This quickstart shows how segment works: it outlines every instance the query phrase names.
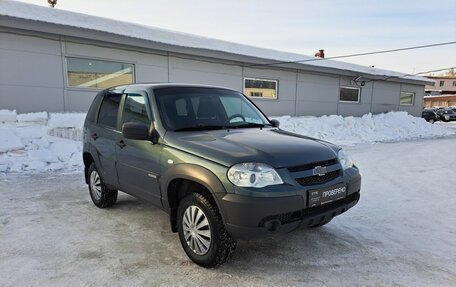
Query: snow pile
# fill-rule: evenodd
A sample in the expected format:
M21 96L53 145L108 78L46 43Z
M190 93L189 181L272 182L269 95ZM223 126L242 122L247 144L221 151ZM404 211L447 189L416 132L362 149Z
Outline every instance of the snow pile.
M407 140L410 139L440 137L455 135L456 131L448 128L442 125L434 125L426 122L424 119L412 116L405 112L391 112L374 115L368 114L361 117L345 117L334 115L318 117L292 117L288 116L274 117L279 120L281 129L300 134L328 141L341 145L352 145L362 143L387 142Z
M72 169L81 169L83 164L82 161L82 130L85 114L79 113L57 114L44 112L23 114L18 114L14 111L0 110L0 172L12 172ZM53 136L60 135L60 137Z
M11 122L16 122L17 118L17 115L15 110L12 111L8 110L1 109L0 112L0 123Z
M48 124L49 128L53 129L54 128L78 128L82 129L84 122L86 114L84 113L51 113L49 119Z
M44 170L81 169L83 164L82 159L82 130L85 114L81 113L67 113L63 114L40 112L41 113L18 114L14 111L0 110L0 172L42 171ZM411 139L450 136L456 134L456 129L437 124L429 124L423 119L411 116L404 112L390 112L390 113L374 115L368 114L361 117L344 117L335 115L319 117L292 117L288 116L276 117L281 123L282 129L300 134L325 140L341 145L351 145L361 143L399 141Z

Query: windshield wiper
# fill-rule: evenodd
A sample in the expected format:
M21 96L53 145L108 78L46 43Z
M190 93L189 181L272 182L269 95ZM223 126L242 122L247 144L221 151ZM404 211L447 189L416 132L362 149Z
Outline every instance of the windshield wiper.
M252 123L247 123L246 122L236 125L225 126L227 127L225 128L246 128L253 127L251 128L257 127L264 128L262 127L271 126L268 124Z
M223 129L226 127L219 125L196 125L198 126L185 127L173 130L176 132L183 131L190 131L207 130L216 130Z

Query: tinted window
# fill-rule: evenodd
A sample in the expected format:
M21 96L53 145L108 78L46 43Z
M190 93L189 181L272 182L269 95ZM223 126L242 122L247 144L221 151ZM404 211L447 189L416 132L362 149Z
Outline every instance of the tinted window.
M220 97L221 102L225 110L227 117L231 119L230 121L231 123L236 122L243 119L240 117L236 117L236 115L241 115L245 118L247 122L258 123L262 123L262 121L258 118L256 109L251 106L250 103L241 98L233 97Z
M103 97L103 96L99 94L103 93L101 91L95 98L90 107L87 113L86 120L89 122L94 123L96 122L97 112L100 105L100 103Z
M198 128L202 129L207 128L213 129L218 127L221 128L232 128L239 127L239 124L247 125L250 124L256 124L265 125L269 124L266 118L241 94L237 92L222 89L202 88L163 88L155 90L155 93L160 111L160 115L165 125L168 130L179 130L191 128Z
M128 94L125 101L122 120L122 124L126 122L134 122L143 123L149 125L152 119L149 105L146 97L142 95L134 94Z
M117 117L119 106L122 96L123 95L117 94L111 94L105 96L101 105L98 117L98 124L113 128L116 128L117 121Z

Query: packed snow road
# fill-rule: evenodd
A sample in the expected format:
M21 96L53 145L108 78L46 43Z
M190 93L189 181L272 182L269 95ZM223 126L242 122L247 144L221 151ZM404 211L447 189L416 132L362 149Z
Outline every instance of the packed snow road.
M356 146L349 149L363 176L362 195L358 205L326 226L316 230L299 230L287 235L258 241L240 242L232 260L218 269L207 270L192 264L181 248L177 235L170 232L167 215L160 210L126 195L121 195L116 206L111 209L98 209L91 202L81 174L47 173L30 176L0 175L1 206L0 211L0 285L5 286L126 285L271 285L345 286L364 285L378 286L391 285L416 286L456 286L456 137L444 139L397 143Z

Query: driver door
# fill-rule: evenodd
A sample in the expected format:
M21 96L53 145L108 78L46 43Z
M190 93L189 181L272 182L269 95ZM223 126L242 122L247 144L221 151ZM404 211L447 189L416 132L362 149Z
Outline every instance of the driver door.
M120 186L123 191L144 199L158 206L161 206L161 195L158 180L160 169L159 161L162 147L160 144L155 144L151 141L147 140L139 140L127 139L122 136L117 145L117 172ZM153 119L152 110L147 95L138 93L128 93L125 98L121 116L121 128L125 122L133 122L144 123L151 127Z

